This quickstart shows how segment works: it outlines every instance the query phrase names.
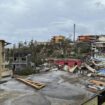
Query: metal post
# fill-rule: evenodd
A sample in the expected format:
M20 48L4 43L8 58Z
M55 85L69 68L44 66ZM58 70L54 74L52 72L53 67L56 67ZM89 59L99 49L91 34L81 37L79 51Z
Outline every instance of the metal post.
M75 44L75 27L76 27L74 23L74 39L73 40Z

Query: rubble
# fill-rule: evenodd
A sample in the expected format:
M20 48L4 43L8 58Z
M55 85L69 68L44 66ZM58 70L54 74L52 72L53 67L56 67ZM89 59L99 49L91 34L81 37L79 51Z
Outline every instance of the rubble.
M87 63L85 63L80 67L77 65L72 66L74 67L65 67L61 65L62 68L60 70L57 65L52 66L47 64L46 63L41 66L37 68L41 72L24 77L24 79L21 78L21 80L25 80L27 82L31 81L30 83L37 81L40 83L46 84L46 86L45 87L40 89L41 90L34 89L14 79L8 79L7 82L3 83L0 85L0 89L4 91L2 93L0 90L0 93L4 94L3 96L2 94L2 100L1 105L16 105L20 104L25 105L78 105L76 104L80 105L85 101L91 98L95 95L104 90L105 88L105 78L99 77L97 75L99 71L99 70L96 69L91 67L92 66ZM5 94L6 93L8 94L5 99ZM8 95L12 93L12 96L10 95L11 96ZM85 67L85 69L82 68ZM15 96L16 94L16 98ZM40 100L42 101L39 101Z

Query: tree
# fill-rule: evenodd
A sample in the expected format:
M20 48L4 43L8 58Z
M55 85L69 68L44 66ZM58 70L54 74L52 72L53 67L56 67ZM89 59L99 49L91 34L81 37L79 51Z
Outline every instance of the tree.
M91 44L88 42L78 42L80 43L76 43L77 52L80 53L89 53L91 50Z

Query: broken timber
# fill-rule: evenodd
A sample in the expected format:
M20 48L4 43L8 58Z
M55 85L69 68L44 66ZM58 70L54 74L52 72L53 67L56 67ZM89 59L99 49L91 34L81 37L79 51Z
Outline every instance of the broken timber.
M94 73L96 72L96 70L88 65L89 64L84 63L85 67L90 71Z
M98 86L103 85L101 86L105 86L105 82L94 80L90 80L90 83L92 83Z
M74 72L74 71L77 67L77 65L69 69L69 72Z
M93 88L87 88L87 90L93 93L97 93L99 91L97 89Z
M30 80L28 80L20 78L16 78L17 80L22 82L34 88L39 90L40 89L46 86L45 85L45 84L38 82Z

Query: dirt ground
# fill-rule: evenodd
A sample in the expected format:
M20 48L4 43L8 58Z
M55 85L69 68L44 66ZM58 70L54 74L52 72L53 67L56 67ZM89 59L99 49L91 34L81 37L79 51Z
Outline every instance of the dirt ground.
M26 78L26 79L30 79L34 81L39 81L46 84L46 87L42 88L44 89L38 90L34 89L14 79L9 78L8 80L9 81L2 84L0 84L0 105L75 105L80 104L86 100L90 98L95 94L91 93L85 89L85 86L87 78L82 76L78 76L77 74L71 74L67 72L61 71L50 71L48 72L37 74L31 75Z

